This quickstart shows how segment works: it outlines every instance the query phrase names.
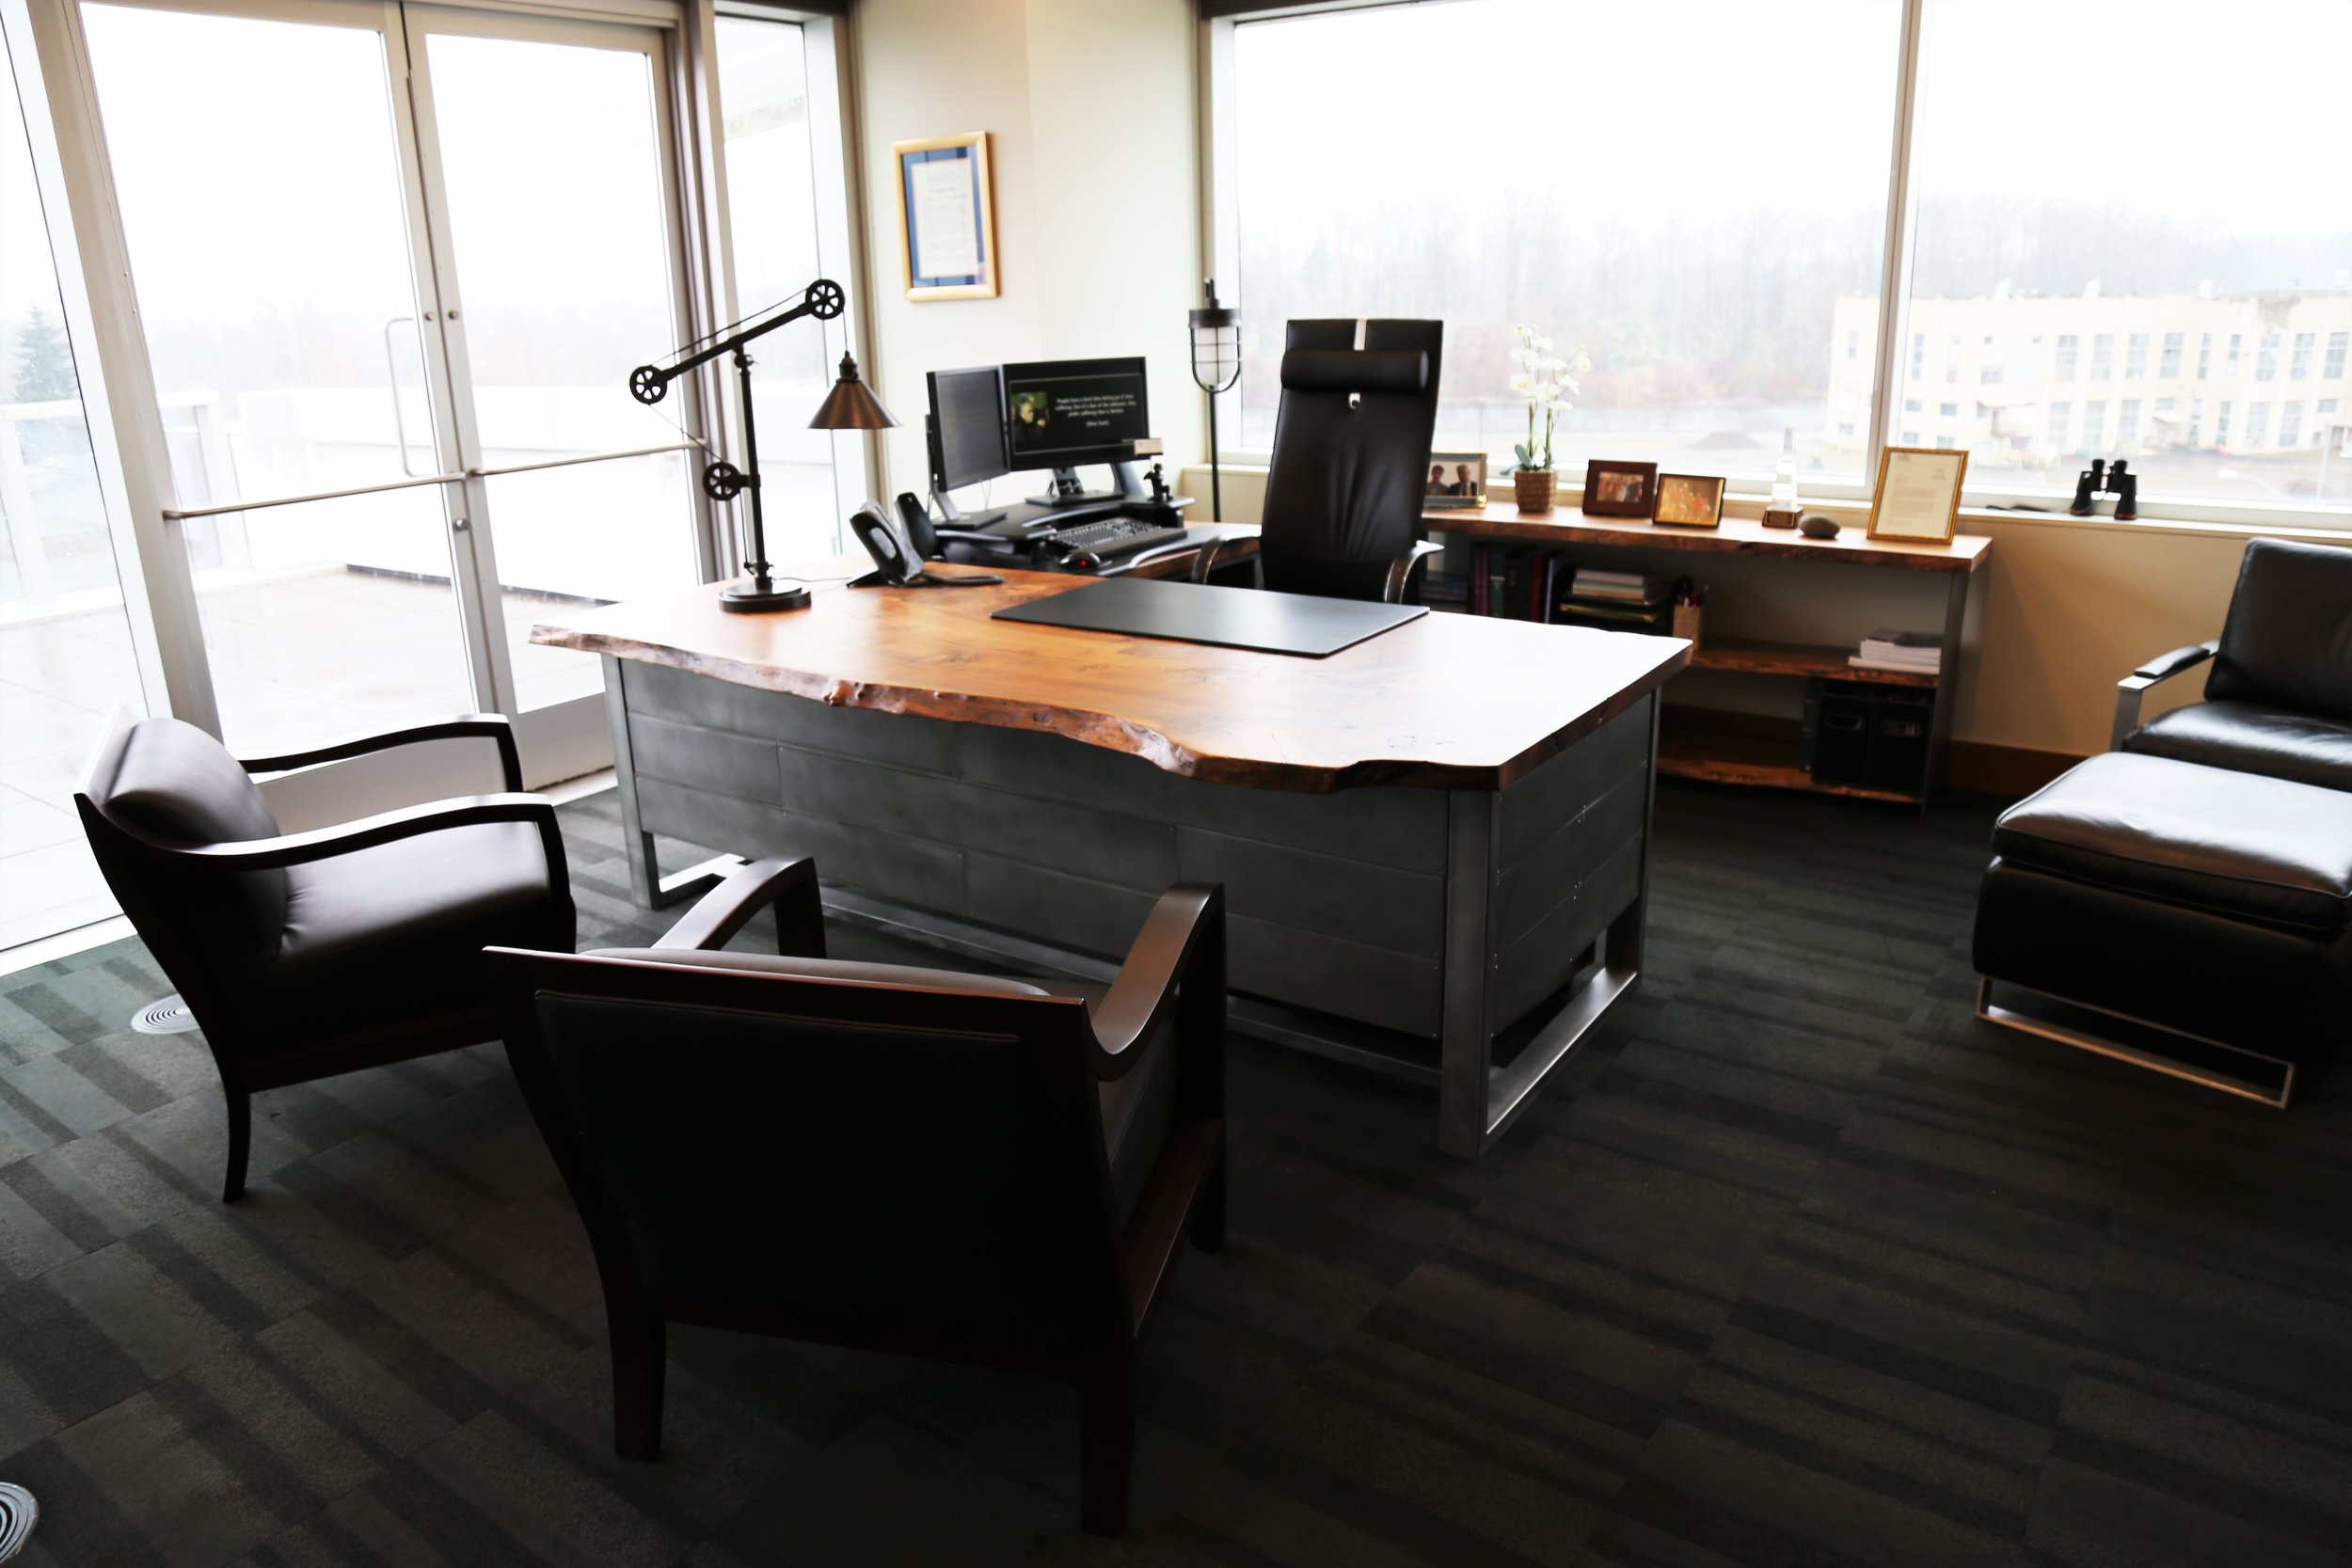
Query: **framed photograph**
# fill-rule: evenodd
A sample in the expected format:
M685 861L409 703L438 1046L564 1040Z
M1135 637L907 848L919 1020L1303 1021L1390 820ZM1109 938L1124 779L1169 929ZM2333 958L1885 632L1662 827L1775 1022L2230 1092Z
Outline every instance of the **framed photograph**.
M1658 477L1655 519L1660 524L1710 528L1720 526L1726 482L1723 477L1662 474Z
M977 133L898 142L891 146L898 170L898 207L905 297L915 301L993 297L999 293L988 133Z
M1657 464L1592 460L1588 464L1581 510L1589 516L1651 518L1657 502Z
M1892 447L1884 448L1867 526L1868 538L1918 543L1948 543L1954 538L1968 454L1964 450Z
M1425 508L1482 508L1486 502L1486 454L1474 451L1432 451L1424 493Z

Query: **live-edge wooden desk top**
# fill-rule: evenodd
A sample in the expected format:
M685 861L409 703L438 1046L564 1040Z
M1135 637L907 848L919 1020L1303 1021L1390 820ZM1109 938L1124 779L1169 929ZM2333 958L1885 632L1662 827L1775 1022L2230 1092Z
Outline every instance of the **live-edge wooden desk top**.
M1089 578L1007 570L1001 587L850 589L836 581L864 563L848 557L795 570L816 585L809 610L751 616L723 611L711 585L550 618L532 628L532 641L662 665L833 705L1054 733L1142 757L1171 772L1214 782L1309 792L1375 784L1501 790L1653 691L1690 661L1681 640L1434 613L1321 659L991 620L994 610L1085 586Z

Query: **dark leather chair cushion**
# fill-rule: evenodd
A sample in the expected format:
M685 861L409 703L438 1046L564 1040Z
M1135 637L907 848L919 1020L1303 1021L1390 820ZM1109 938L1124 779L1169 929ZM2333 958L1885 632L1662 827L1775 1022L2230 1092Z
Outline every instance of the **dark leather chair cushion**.
M1420 395L1427 388L1428 355L1421 352L1390 351L1386 352L1295 348L1286 352L1280 365L1280 385L1284 389L1340 393Z
M106 811L152 837L185 845L246 842L279 837L282 829L251 777L216 738L177 719L153 717L134 726L103 800ZM287 879L282 871L265 870L238 875L256 929L265 934L283 919Z
M2249 543L2206 689L2207 699L2263 704L2312 715L2352 721L2352 548L2258 538Z
M1993 833L1994 847L2004 861L2106 888L2244 919L2332 935L2352 923L2352 795L2287 781L2147 755L2119 752L2093 756L2002 815Z
M266 981L280 1013L324 1006L343 1013L367 1006L370 995L394 995L405 1009L485 1005L483 950L486 945L569 948L569 936L556 928L547 853L538 829L530 823L497 823L444 830L289 868L286 919Z
M2221 700L2191 705L2163 715L2133 734L2124 743L2125 752L2271 776L2343 791L2352 791L2352 720L2338 720L2246 702Z
M741 952L682 949L602 949L588 956L701 968L745 971L887 986L915 986L1002 995L1075 996L1091 1009L1100 1004L1106 988L1082 982L1056 980L1037 982L912 966ZM1145 1042L1143 1058L1120 1078L1097 1085L1117 1214L1122 1224L1130 1216L1164 1145L1173 1117L1175 1052L1166 1030Z

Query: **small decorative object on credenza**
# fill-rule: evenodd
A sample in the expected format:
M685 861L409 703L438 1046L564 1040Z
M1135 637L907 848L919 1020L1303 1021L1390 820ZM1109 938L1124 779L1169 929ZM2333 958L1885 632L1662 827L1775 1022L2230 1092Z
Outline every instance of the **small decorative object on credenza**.
M1701 640L1706 590L1685 577L1676 583L1672 622L1672 635L1689 641L1696 649Z
M1783 446L1769 499L1761 518L1763 526L1769 528L1792 529L1797 527L1802 514L1795 480L1796 466L1793 446L1793 426L1785 426Z
M987 132L894 142L905 298L916 302L997 296L999 290Z
M744 570L751 580L723 590L720 602L725 610L746 612L803 609L811 602L805 583L773 578L765 551L763 509L751 374L754 362L745 347L751 341L807 315L826 322L841 316L846 299L838 283L820 277L807 286L800 302L786 309L781 303L743 318L674 353L666 365L642 365L632 372L628 384L634 398L648 405L661 402L672 381L723 354L732 354L739 376L745 466L720 459L707 465L700 479L704 493L717 502L746 496ZM852 355L843 353L836 382L810 422L810 429L862 430L895 428L898 422L863 384Z
M1884 449L1867 531L1868 538L1899 540L1909 543L1948 543L1954 538L1968 455L1964 450L1889 447Z
M1659 476L1655 519L1660 524L1708 528L1720 527L1726 481L1723 477L1662 474Z
M1519 345L1511 352L1515 369L1507 386L1526 402L1528 420L1527 440L1516 445L1515 490L1518 509L1524 513L1543 513L1551 510L1556 478L1552 442L1560 414L1571 406L1565 395L1580 390L1574 377L1591 365L1589 355L1581 347L1565 356L1558 353L1552 340L1525 324L1513 328Z
M1657 464L1589 460L1581 506L1586 516L1651 518L1656 503Z
M1819 513L1806 515L1798 523L1799 531L1806 537L1818 540L1836 539L1842 529L1835 519Z
M1487 459L1482 451L1432 451L1423 501L1425 508L1483 508L1486 499L1486 471Z
M2080 473L2076 491L2069 509L2073 515L2087 516L2094 514L2098 494L2112 494L2117 498L2113 516L2125 520L2137 519L2137 487L2138 476L2128 472L2126 461L2119 458L2110 465L2103 459L2094 459L2090 468Z

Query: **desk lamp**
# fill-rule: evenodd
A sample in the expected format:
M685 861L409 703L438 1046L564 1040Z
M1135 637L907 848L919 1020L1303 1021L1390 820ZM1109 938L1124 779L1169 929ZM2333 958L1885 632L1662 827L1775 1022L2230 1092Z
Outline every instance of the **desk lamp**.
M752 612L805 608L810 601L805 583L773 578L766 557L761 491L751 376L753 362L744 346L752 340L805 316L828 322L843 314L845 294L837 283L821 277L808 285L800 302L787 309L774 305L675 351L667 366L643 365L631 372L628 385L632 395L648 405L661 402L671 381L723 354L732 353L738 372L746 462L742 469L721 458L706 465L700 480L704 494L720 502L747 494L745 560L751 581L723 590L721 607L728 611ZM844 353L835 382L809 425L821 431L891 429L898 423L863 384L853 356Z
M1221 521L1221 481L1216 427L1216 395L1229 389L1237 382L1241 368L1238 311L1219 306L1213 278L1206 281L1206 305L1190 312L1191 366L1196 384L1209 394L1209 453L1212 471L1212 521Z

